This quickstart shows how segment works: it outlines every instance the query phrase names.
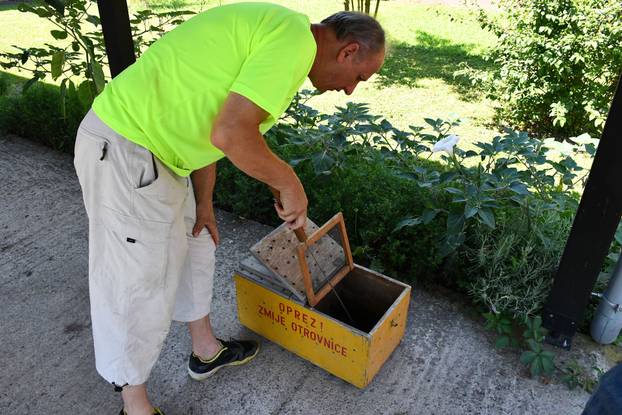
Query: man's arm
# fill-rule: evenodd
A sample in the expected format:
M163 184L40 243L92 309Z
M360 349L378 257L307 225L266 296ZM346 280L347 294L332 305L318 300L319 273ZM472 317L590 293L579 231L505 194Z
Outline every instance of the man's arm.
M302 185L292 168L285 162L276 156L269 148L259 130L260 123L267 117L268 113L243 96L235 93L230 93L219 114L212 130L212 144L221 150L234 165L250 176L271 186L280 192L280 204L275 205L279 217L288 223L291 229L296 229L304 225L306 220L307 199Z
M203 228L206 226L217 246L219 242L219 235L216 223L213 205L213 194L216 178L216 162L212 164L191 173L191 177L196 203L196 220L192 232L193 236L197 237Z

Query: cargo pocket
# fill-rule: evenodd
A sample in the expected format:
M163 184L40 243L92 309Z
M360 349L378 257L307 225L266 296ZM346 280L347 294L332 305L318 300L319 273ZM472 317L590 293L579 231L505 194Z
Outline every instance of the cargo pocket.
M107 258L103 259L106 265L106 273L110 275L111 279L122 288L121 303L116 307L122 315L130 302L140 301L150 297L156 297L160 295L165 284L165 280L170 240L169 236L171 224L148 221L144 221L131 217L121 215L117 212L106 209L101 218L101 223L105 229L104 234Z
M181 214L187 191L187 178L181 177L172 172L148 150L140 146L136 145L131 159L130 178L132 189L131 193L132 203L132 215L143 220L167 223L173 223Z

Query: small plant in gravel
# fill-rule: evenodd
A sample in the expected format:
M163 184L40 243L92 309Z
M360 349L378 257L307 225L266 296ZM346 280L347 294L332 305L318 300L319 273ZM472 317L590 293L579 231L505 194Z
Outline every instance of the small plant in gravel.
M485 319L485 328L497 334L495 345L496 348L501 349L509 347L518 349L522 351L520 358L521 363L527 367L532 377L536 378L543 377L551 377L555 369L555 354L544 349L543 344L546 334L546 330L541 326L542 321L540 316L531 317L527 316L520 320L513 318L509 313L497 312L486 312L483 315ZM522 330L522 336L519 334Z
M594 376L577 362L573 360L566 365L562 370L563 376L562 374L561 380L570 390L580 387L588 393L592 393L603 373L600 369L593 367L592 369L596 372L597 376Z
M532 318L528 317L523 320L525 328L523 335L524 341L529 348L523 352L519 360L529 368L530 373L533 377L546 376L551 376L555 368L554 361L555 353L543 349L543 344L546 334L546 330L541 325L542 321L540 315Z
M506 313L485 312L483 315L485 319L485 328L490 331L495 332L497 336L495 343L495 347L499 349L507 347L518 347L519 343L517 338L514 334L514 322L511 316Z

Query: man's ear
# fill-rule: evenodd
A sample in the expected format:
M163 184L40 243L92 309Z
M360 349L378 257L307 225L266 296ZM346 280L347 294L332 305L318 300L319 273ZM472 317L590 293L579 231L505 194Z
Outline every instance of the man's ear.
M338 56L338 62L341 63L347 59L348 59L352 60L360 49L360 45L356 42L352 42L345 45L345 46L340 49Z

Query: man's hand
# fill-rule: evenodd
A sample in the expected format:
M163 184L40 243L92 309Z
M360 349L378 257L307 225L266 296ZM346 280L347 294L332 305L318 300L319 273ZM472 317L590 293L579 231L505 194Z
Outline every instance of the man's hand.
M219 244L219 234L215 217L215 215L212 203L211 202L197 203L196 208L196 221L193 227L192 231L193 237L198 237L203 228L207 228L216 246Z
M276 199L275 208L279 217L287 223L289 228L292 230L305 226L306 222L308 201L301 183L298 180L295 185L281 192L273 188L271 188Z
M259 131L259 126L264 119L269 116L267 112L248 99L238 94L231 92L226 100L214 124L211 137L212 144L221 150L233 164L248 175L273 187L281 193L281 206L275 206L278 216L289 224L290 229L294 229L304 226L306 219L307 199L303 188L293 169L285 162L276 156L268 147Z
M219 245L219 235L217 227L213 205L213 194L216 178L216 164L214 163L205 167L192 172L191 175L196 205L196 220L192 230L192 236L197 237L202 230L206 227L211 235L215 245Z

